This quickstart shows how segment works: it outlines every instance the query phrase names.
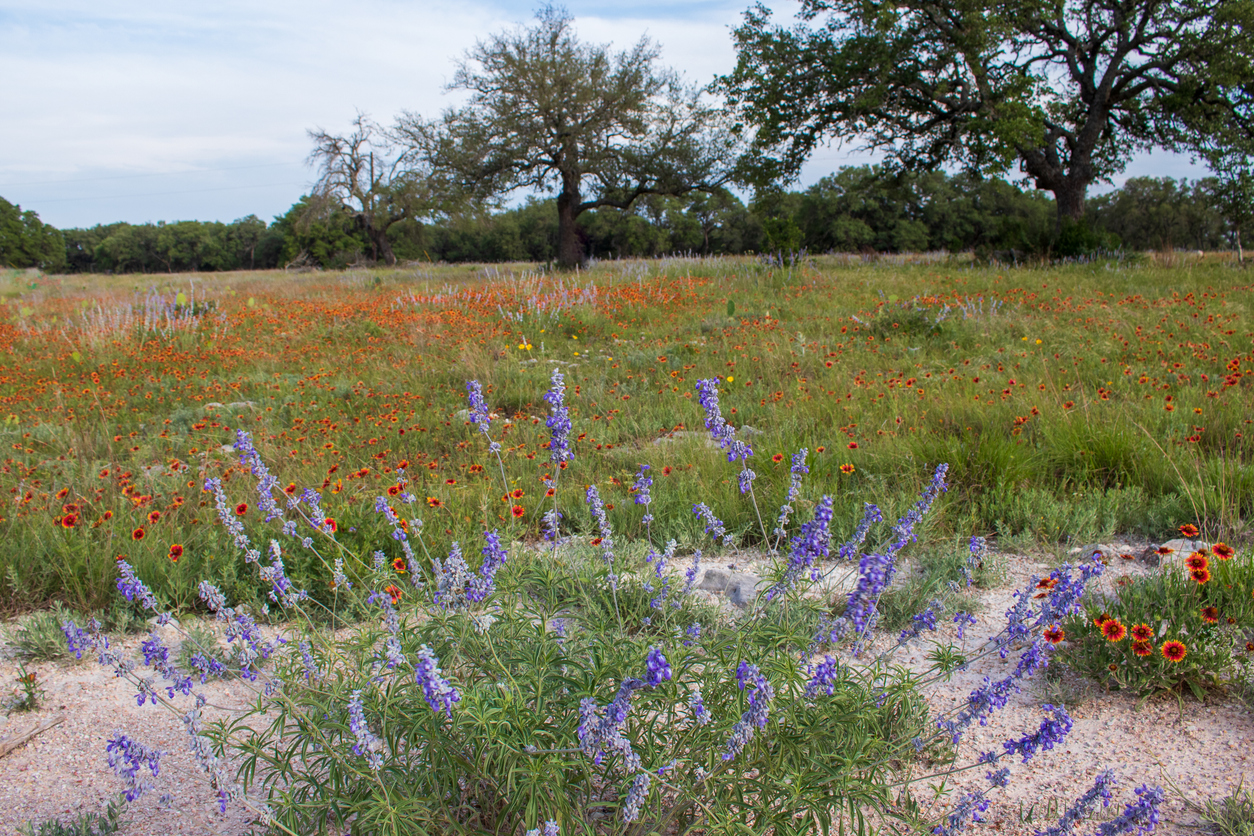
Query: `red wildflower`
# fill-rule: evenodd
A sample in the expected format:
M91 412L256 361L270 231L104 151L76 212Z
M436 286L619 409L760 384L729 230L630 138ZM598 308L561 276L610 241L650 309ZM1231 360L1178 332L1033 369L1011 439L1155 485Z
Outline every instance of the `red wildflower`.
M1161 648L1161 652L1164 658L1174 663L1183 660L1187 654L1187 648L1183 643L1177 640L1169 640L1164 642Z
M1147 642L1153 637L1153 632L1147 623L1141 623L1132 627L1130 632L1133 639L1138 642Z
M246 514L248 510L248 503L241 502L235 507L234 511L237 516L242 516Z
M403 558L397 557L392 562L391 566L394 571L399 574L404 574L407 570L406 564Z
M391 597L391 601L393 605L397 604L403 595L402 590L396 586L390 584L383 589Z
M1185 537L1191 539L1197 537L1200 533L1199 529L1194 524L1184 524L1179 527L1180 533Z
M1227 560L1232 558L1235 553L1234 549L1230 546L1223 542L1219 542L1212 545L1211 552L1221 560Z
M840 472L847 475L852 474L855 470L855 466L851 463L845 463L840 466Z
M1103 637L1112 642L1117 642L1122 640L1126 635L1127 631L1125 626L1117 619L1112 618L1103 623L1101 630Z
M1133 641L1132 648L1134 654L1139 657L1147 657L1153 654L1152 645L1147 641Z
M1055 624L1045 630L1043 634L1044 638L1052 644L1057 644L1065 640L1065 632L1059 625Z
M521 519L525 515L525 510L523 506L516 504L511 507L511 513L513 517L517 519Z
M145 530L141 527L136 527L132 532L131 538L135 541L139 541L143 539L146 534Z
M1217 607L1213 606L1207 606L1201 610L1200 615L1203 621L1212 624L1218 623L1219 613Z
M1189 573L1190 578L1199 584L1206 584L1211 578L1211 574L1207 568L1200 568L1198 569L1191 569Z
M184 552L184 547L180 544L175 543L170 546L168 556L172 562L177 562Z

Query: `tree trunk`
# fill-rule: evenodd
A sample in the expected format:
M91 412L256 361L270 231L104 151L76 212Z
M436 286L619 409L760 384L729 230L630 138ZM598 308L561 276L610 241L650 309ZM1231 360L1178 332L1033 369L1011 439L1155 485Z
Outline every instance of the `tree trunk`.
M1054 189L1057 209L1056 229L1054 233L1060 232L1063 219L1065 218L1078 222L1082 220L1084 215L1084 207L1087 188L1087 183L1078 183L1069 179Z
M372 246L372 256L375 261L381 260L390 266L395 265L396 259L386 235L386 228L380 229L371 224L365 223L365 230Z
M581 265L584 261L583 248L579 238L576 220L580 198L577 177L563 173L563 190L557 199L557 206L559 223L558 230L558 256L557 260L559 267L567 269Z

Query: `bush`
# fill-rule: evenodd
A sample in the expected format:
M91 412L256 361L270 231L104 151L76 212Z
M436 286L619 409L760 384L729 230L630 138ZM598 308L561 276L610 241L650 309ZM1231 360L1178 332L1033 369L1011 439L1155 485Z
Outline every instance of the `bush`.
M1096 597L1086 603L1085 610L1063 623L1067 639L1062 658L1076 670L1111 687L1145 695L1159 691L1187 689L1201 699L1205 688L1219 687L1242 675L1240 661L1254 651L1254 555L1234 556L1222 542L1211 552L1199 552L1187 557L1186 562L1146 578L1132 580L1118 587L1113 597Z
M571 427L558 371L547 399L555 506L543 517L546 542L515 543L498 531L487 532L476 569L455 543L446 555L430 555L421 520L400 513L415 502L404 475L374 505L391 534L360 573L336 539L316 493L285 498L245 432L235 445L259 486L258 512L285 521L264 552L251 539L270 535L240 522L220 480L208 479L221 522L250 563L257 563L273 603L295 619L283 635L268 640L244 608L229 607L221 592L207 581L199 588L236 648L230 673L253 683L259 696L251 710L228 722L205 724L197 702L184 716L192 748L223 805L240 801L273 830L288 833L710 833L846 828L862 834L882 825L922 828L909 788L919 773L951 772L956 743L971 722L984 722L1019 680L1048 664L1048 649L1039 632L1074 610L1099 563L1054 572L1054 587L1042 600L1023 594L1006 627L988 646L937 648L935 668L921 679L892 663L892 653L945 615L938 605L916 614L891 648L872 633L899 554L943 491L947 467L941 464L917 501L888 531L877 529L883 514L869 504L849 543L830 547L833 499L824 495L803 524L790 523L792 505L780 510L773 541L790 545L779 553L771 585L738 620L721 615L689 597L698 565L680 574L670 568L679 557L674 540L659 549L648 540L651 478L642 466L633 487L634 501L645 506L645 554L635 557L615 542L597 485L583 494L592 516L591 539L569 537L556 502ZM155 632L140 646L146 664L168 683L170 699L109 650L96 624L63 626L75 653L93 648L139 686L139 699L172 703L176 693L192 696L199 681L220 671L189 657L194 674L172 665L170 650ZM970 659L1023 645L1013 674L985 684L955 711L932 717L924 700L923 686ZM1000 759L1052 747L1072 725L1064 709L1048 705L1040 727L981 759L992 787L1005 785ZM129 801L150 790L161 754L120 733L108 745ZM326 557L335 595L320 603L290 583L281 538ZM755 474L746 466L752 451L721 418L716 380L697 382L713 437L740 468L737 482L752 501ZM805 593L809 585L842 564L859 577L839 614ZM984 552L978 538L938 570L959 585L972 582ZM966 793L936 829L954 833L988 804L984 791ZM119 589L158 614L158 622L171 622L126 560ZM1149 823L1162 791L1141 788L1121 827ZM477 382L470 385L471 421L499 451ZM702 504L692 509L716 544L732 541L721 522ZM804 450L794 459L788 502L794 502L806 471ZM364 611L370 617L349 624L342 615Z

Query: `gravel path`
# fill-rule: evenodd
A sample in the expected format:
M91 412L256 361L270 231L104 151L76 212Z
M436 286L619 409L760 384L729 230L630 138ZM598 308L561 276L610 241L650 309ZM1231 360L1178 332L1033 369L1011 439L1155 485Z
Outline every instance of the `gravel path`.
M1138 712L1131 697L1106 693L1078 683L1051 684L1037 677L984 727L973 727L962 740L959 763L972 763L981 751L1001 749L1001 742L1040 724L1040 703L1064 697L1076 724L1062 747L1040 753L1028 764L1004 761L1012 769L1010 786L993 792L983 831L1016 836L1051 826L1064 808L1091 786L1096 773L1110 767L1116 774L1115 799L1103 817L1118 814L1140 783L1161 784L1169 793L1159 833L1178 834L1197 822L1168 782L1196 803L1226 797L1241 776L1254 785L1254 712L1234 698L1214 694L1204 703L1186 699L1182 710L1173 695L1152 699ZM166 753L155 790L127 808L125 836L234 836L248 832L248 817L235 805L222 816L188 753L181 720L158 706L137 707L133 687L91 662L29 664L48 694L43 711L0 719L0 736L7 736L62 711L68 720L0 759L0 832L11 833L24 823L100 809L121 787L105 763L105 743L116 730L125 730ZM973 648L1001 629L1012 591L1033 573L1046 574L1055 562L1043 556L1006 555L1007 577L1003 584L982 594L978 624L967 629L967 646ZM929 699L937 712L960 704L985 676L998 677L1015 660L1003 661L993 654L931 689ZM250 694L242 686L217 683L203 688L211 703L240 707ZM964 773L947 788L958 791L985 788L984 768ZM1108 588L1119 575L1148 571L1138 563L1114 560L1102 582ZM926 636L900 660L920 667L929 644ZM0 693L16 680L16 666L0 660ZM939 813L958 796L952 791L930 808ZM1089 823L1077 831L1090 834L1096 825ZM135 647L140 638L131 637L122 644ZM206 720L216 715L207 707Z

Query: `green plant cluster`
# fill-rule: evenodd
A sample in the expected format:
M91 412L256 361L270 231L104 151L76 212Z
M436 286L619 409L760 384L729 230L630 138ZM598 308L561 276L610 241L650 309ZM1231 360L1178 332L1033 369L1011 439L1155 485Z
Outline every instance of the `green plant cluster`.
M1220 550L1175 556L1158 571L1146 577L1130 578L1115 588L1113 595L1095 597L1087 603L1085 611L1062 624L1067 639L1061 657L1072 668L1097 681L1144 696L1165 690L1189 691L1200 699L1206 690L1244 682L1254 673L1254 554L1247 552L1224 558L1225 544L1219 543Z

